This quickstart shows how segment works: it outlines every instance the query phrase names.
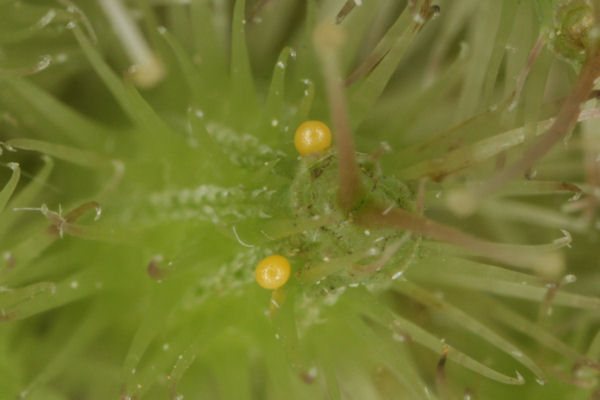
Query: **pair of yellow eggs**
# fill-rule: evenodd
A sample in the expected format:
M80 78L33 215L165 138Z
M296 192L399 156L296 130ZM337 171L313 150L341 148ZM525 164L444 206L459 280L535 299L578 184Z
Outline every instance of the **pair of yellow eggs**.
M303 123L299 126L295 133L294 140L294 144L298 152L304 156L315 153L317 154L326 150L331 146L332 138L331 132L327 125L319 121L310 120ZM291 266L288 260L284 257L280 255L272 255L260 261L255 270L255 278L258 284L266 289L274 290L283 286L289 278L291 271Z

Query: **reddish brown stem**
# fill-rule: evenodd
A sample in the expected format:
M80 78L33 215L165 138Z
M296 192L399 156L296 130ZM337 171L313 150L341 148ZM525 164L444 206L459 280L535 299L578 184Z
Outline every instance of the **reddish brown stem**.
M512 95L513 99L512 100L511 107L517 103L519 99L527 78L532 67L540 52L543 47L544 43L544 38L540 37L536 43L534 47L530 53L525 67L522 71L520 75L518 80L517 87Z
M550 275L555 274L560 267L556 260L551 260L547 258L538 258L539 254L523 251L518 251L500 244L484 240L419 215L413 214L405 210L397 208L386 208L376 205L371 205L362 209L355 217L356 222L367 227L394 228L422 235L449 244L466 249L478 255L504 263L529 268L541 273L545 273Z
M357 163L355 148L352 136L349 116L345 98L343 84L339 78L339 73L336 50L342 40L343 35L336 27L323 25L315 33L315 42L321 58L326 86L327 97L332 119L338 153L339 175L339 183L338 194L340 206L346 211L351 211L364 192Z
M397 228L455 245L462 247L475 248L483 247L489 249L490 243L477 238L450 227L438 223L429 219L398 208L388 209L378 206L372 206L362 211L357 215L356 220L359 224L372 227Z
M356 4L357 3L353 0L347 0L342 8L338 13L336 17L336 24L341 24L347 15L355 8Z
M533 166L535 162L549 152L552 147L573 129L578 119L581 110L581 106L589 97L593 90L594 82L600 74L600 47L596 46L588 55L574 86L562 107L554 123L536 144L530 147L521 158L516 163L502 171L497 175L483 188L479 194L486 195L494 192L512 179L522 174Z
M356 159L356 153L353 140L346 106L342 91L342 87L338 82L328 84L329 100L330 106L332 111L333 123L336 133L339 169L339 183L338 194L340 205L345 211L350 211L362 195L363 189Z

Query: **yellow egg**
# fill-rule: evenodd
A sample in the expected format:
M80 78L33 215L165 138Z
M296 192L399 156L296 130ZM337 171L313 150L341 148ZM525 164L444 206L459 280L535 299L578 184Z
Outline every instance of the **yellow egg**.
M255 272L255 279L259 285L266 289L276 289L284 285L287 281L289 279L291 268L289 261L285 257L278 255L272 255L262 260L257 266Z
M310 120L312 121L306 121L299 126L295 133L294 142L297 151L302 155L307 155L313 153L320 153L326 150L331 146L332 136L330 129L327 125L319 121Z

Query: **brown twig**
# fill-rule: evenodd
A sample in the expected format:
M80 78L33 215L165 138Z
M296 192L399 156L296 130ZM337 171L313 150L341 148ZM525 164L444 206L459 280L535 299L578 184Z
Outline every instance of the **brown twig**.
M341 24L345 18L356 6L356 2L353 0L347 0L341 9L336 16L336 24Z
M595 80L600 76L600 46L596 45L589 53L584 63L579 76L553 124L537 143L530 147L520 159L514 164L498 173L494 178L477 193L478 196L491 194L497 190L510 180L522 174L529 169L541 158L549 152L552 147L570 132L574 127L581 111L581 106L589 97L593 90Z
M316 29L314 39L322 63L323 73L325 79L328 102L332 118L338 154L339 174L339 182L338 195L340 206L346 211L350 211L362 196L364 189L362 184L356 159L356 155L344 93L343 85L339 78L339 70L337 60L337 51L344 39L343 33L338 27L331 25L322 25Z

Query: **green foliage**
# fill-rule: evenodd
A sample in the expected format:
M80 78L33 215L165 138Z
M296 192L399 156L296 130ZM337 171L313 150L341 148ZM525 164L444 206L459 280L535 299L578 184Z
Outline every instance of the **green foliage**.
M584 80L573 76L596 52L593 1L440 1L439 6L428 0L319 1L105 0L94 2L0 0L0 399L157 399L161 398L254 399L504 399L508 398L583 399L598 395L597 378L600 370L598 220L600 138L595 97L576 104L563 99ZM335 146L356 143L359 181L366 188L350 211L340 203L340 146L321 154L298 157L293 148L293 132L306 119L321 119L333 128ZM291 260L293 276L283 288L271 293L254 283L254 267L265 256L278 253ZM531 169L504 180L505 165L515 166L559 122L564 143L541 155ZM564 119L569 105L577 109L574 121Z

